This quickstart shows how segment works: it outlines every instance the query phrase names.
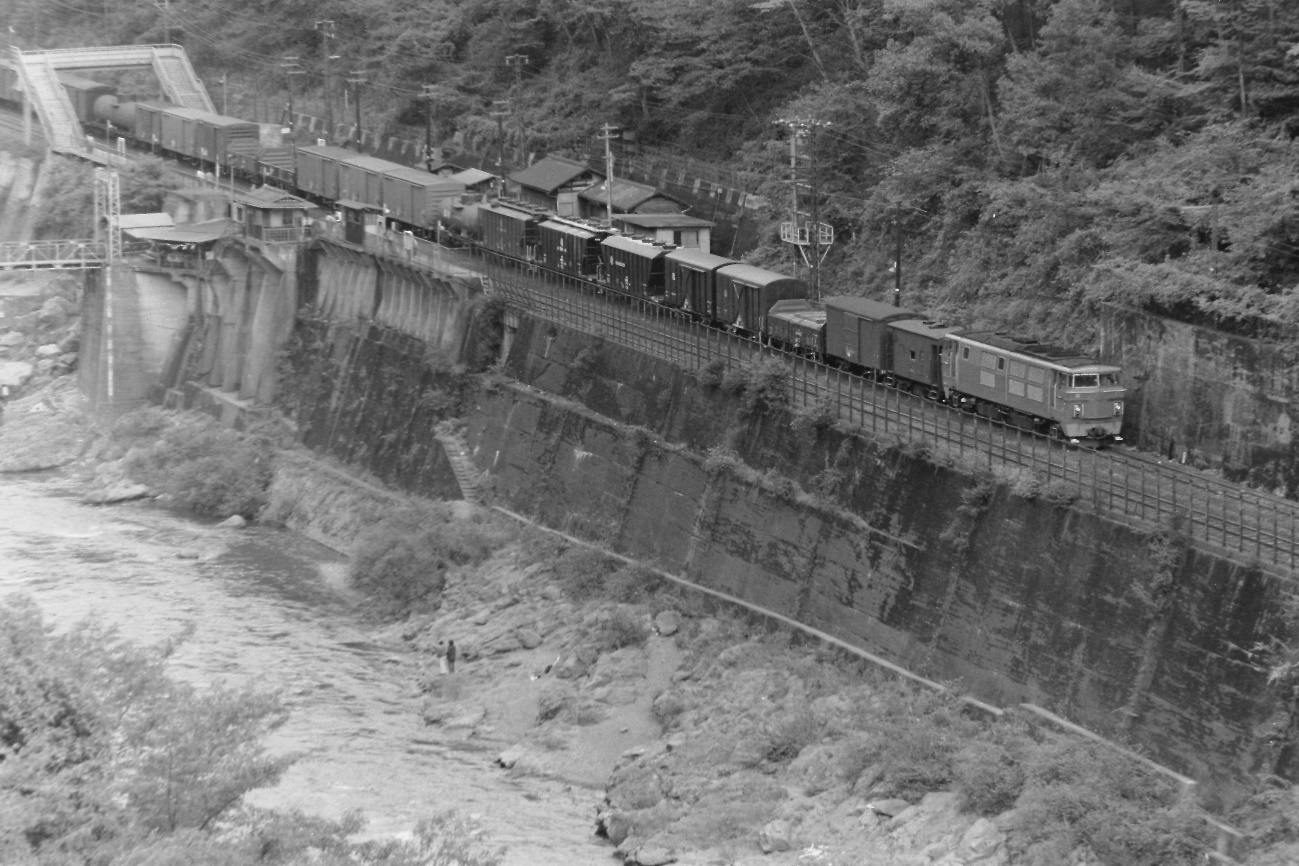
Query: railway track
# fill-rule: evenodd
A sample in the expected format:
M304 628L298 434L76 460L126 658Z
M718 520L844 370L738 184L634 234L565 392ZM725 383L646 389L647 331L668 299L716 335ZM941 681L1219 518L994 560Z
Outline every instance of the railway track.
M695 373L720 358L727 367L745 366L764 356L780 357L790 366L790 400L795 408L824 407L842 422L883 437L927 448L934 458L995 473L1024 495L1062 504L1082 503L1102 515L1156 531L1166 529L1185 536L1198 546L1273 575L1290 579L1299 569L1299 503L1231 483L1217 477L1126 447L1098 451L1076 446L972 414L689 320L681 312L642 302L614 302L594 284L550 274L530 273L515 262L465 256L466 267L486 272L493 286L511 303L543 319L593 334Z

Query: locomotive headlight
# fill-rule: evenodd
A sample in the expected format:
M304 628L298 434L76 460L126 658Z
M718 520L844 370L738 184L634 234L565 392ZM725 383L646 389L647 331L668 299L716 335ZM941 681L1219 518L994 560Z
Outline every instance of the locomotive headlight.
M1114 416L1121 416L1123 413L1123 403L1120 401L1115 401L1113 404L1113 412Z
M1082 403L1074 403L1073 406L1073 417L1077 418L1082 415L1083 407Z

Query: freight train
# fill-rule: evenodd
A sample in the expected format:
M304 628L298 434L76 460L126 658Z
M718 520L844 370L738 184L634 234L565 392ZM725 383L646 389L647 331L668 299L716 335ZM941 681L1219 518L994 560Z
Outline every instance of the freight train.
M428 238L445 229L519 267L580 279L623 301L668 307L687 317L1023 429L1070 440L1120 441L1125 395L1120 368L1053 346L1000 333L947 327L913 311L858 297L837 297L813 304L803 281L727 258L626 235L595 223L561 216L522 203L464 195L464 185L440 176L329 145L288 148L263 147L258 124L159 102L119 102L113 88L79 76L60 74L81 120L208 169L224 167L252 181L275 183L322 204L383 212L386 218ZM0 99L18 99L13 71L0 66Z

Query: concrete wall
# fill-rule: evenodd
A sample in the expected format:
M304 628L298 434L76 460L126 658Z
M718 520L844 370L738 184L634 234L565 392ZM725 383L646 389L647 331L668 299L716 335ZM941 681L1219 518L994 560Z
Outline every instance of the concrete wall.
M778 610L937 679L957 680L963 688L993 703L1036 702L1107 735L1134 742L1161 761L1199 779L1228 798L1247 772L1277 769L1279 738L1289 721L1249 648L1282 630L1279 582L1189 547L1173 527L1124 527L1082 512L1018 498L1003 488L910 454L829 431L798 434L783 415L744 420L731 399L663 365L607 345L593 351L588 337L522 321L507 368L524 382L578 402L577 406L519 387L485 391L468 422L476 459L503 505L634 556L653 559L704 584ZM637 425L700 451L727 440L740 460L657 445L655 437Z
M1291 405L1299 400L1299 343L1250 339L1118 307L1105 308L1101 326L1102 356L1122 363L1132 392L1127 408L1128 429L1143 447L1179 456L1185 451L1190 461L1223 468L1228 477L1271 489L1293 498L1299 495L1299 445L1294 432L1299 419Z

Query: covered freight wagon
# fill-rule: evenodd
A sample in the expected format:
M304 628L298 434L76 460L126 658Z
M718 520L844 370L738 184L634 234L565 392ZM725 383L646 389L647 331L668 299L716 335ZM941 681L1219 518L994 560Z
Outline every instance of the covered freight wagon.
M609 233L595 227L558 219L549 219L538 225L538 262L544 266L563 273L581 277L595 278L602 267L601 243Z
M104 96L116 96L116 87L89 79L67 71L59 71L58 77L66 92L78 118L84 123L96 120L95 106L98 99Z
M760 330L763 317L777 301L807 297L807 286L803 281L775 272L742 263L733 263L716 270L715 319L719 324L744 332L755 333Z
M887 325L891 322L907 319L921 319L920 315L913 311L866 298L845 296L825 299L826 317L825 351L828 356L843 360L851 366L874 371L887 371L891 368L893 336Z
M660 299L664 296L665 274L665 256L672 248L660 243L618 235L611 235L601 244L608 284L612 288L634 298Z
M381 208L385 206L383 182L385 173L402 167L397 164L371 156L357 155L353 153L349 159L340 160L338 164L339 180L339 197L361 202Z
M678 307L706 320L713 321L715 308L715 278L719 268L735 264L734 260L693 249L677 249L665 255L665 303Z
M297 168L297 185L299 190L322 199L333 202L345 197L339 193L339 163L357 156L356 152L332 145L318 145L297 148L296 158Z
M940 399L943 395L944 342L954 329L934 322L911 319L893 321L889 326L892 336L892 358L891 369L895 376L916 387L912 389L932 399Z
M388 217L410 225L425 227L435 227L445 212L449 217L453 201L467 189L463 183L415 168L397 167L385 172L382 178L382 200L388 211Z
M478 207L477 218L483 245L486 249L526 261L534 261L537 257L538 227L543 217L533 209L504 202L485 202Z
M761 330L765 339L778 348L816 359L824 356L824 333L826 314L824 307L816 305L804 298L782 300L775 302L767 313Z

